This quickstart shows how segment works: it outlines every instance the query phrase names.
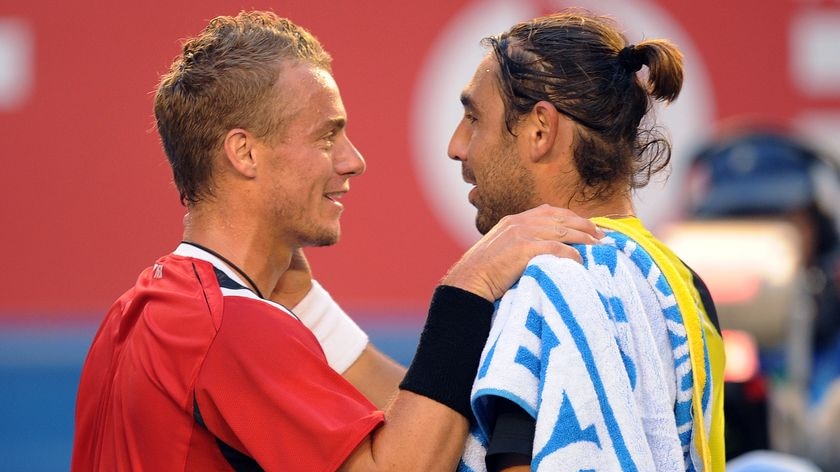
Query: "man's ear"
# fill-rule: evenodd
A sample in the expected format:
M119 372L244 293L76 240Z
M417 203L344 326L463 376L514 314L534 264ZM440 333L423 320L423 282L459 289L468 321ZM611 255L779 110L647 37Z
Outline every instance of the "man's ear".
M257 140L255 136L246 130L237 128L228 131L225 137L223 145L224 154L235 171L246 177L251 178L256 177L257 158L256 151Z
M533 107L527 117L521 132L525 133L526 143L528 150L528 156L532 162L538 162L550 156L560 131L561 117L554 105L546 101L539 101Z

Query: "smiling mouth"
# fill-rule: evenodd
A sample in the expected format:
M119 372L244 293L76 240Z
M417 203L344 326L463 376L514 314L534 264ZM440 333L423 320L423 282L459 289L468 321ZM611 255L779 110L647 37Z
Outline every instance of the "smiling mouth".
M332 192L324 194L324 197L332 202L340 204L339 200L348 192L346 191L339 191L337 192Z

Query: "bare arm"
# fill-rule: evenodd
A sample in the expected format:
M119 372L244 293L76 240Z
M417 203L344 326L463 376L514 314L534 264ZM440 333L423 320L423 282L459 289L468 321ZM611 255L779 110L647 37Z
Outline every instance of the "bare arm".
M386 422L354 450L339 470L352 472L359 471L407 471L454 470L462 453L468 429L468 422L461 414L429 398L404 390L400 390L391 406L386 412Z
M399 384L402 380L406 372L406 368L381 352L372 344L368 344L359 358L351 366L348 370L343 373L343 377L351 383L379 408L384 410L397 393Z
M447 346L435 345L438 356L453 362L467 356L474 359L468 374L452 381L442 380L440 387L452 386L461 400L468 400L469 390L492 314L492 301L498 298L517 280L528 261L538 254L554 254L559 256L576 258L576 251L558 241L593 243L597 232L591 223L564 210L543 206L518 215L507 217L477 243L449 272L442 283L457 287L484 298L489 307L481 316L486 316L484 338L472 352L458 351L459 347L451 346L451 352L442 352ZM467 419L455 409L427 396L401 389L385 412L385 423L354 450L342 466L343 471L405 471L454 470L462 453L468 427ZM452 372L442 371L439 364L430 369L417 363L425 344L422 339L409 375L425 370L426 378L433 378L439 373L446 380ZM433 317L431 308L429 320Z

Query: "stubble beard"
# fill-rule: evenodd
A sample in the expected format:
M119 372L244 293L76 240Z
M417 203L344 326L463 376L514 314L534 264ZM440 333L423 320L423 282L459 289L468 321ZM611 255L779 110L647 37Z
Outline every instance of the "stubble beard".
M299 247L321 247L334 245L340 240L340 223L336 220L335 227L328 225L321 225L313 221L305 212L303 208L282 208L277 211L276 216L277 220L286 222L294 227L291 240L292 244Z
M321 247L334 245L340 240L340 227L336 221L336 228L320 226L310 222L306 225L298 233L298 239L303 247Z
M518 192L499 196L499 198L485 199L485 203L478 211L476 218L476 226L479 232L483 235L488 233L502 218L506 216L520 213L533 207L530 196L533 191L529 188L529 193Z
M483 174L487 176L478 191L476 206L478 210L476 217L476 227L482 235L486 234L505 216L519 213L534 207L534 178L530 171L521 164L512 140L507 140L492 151L491 163Z
M325 229L321 229L312 233L308 239L303 245L310 247L321 247L334 245L340 240L340 231L331 232Z

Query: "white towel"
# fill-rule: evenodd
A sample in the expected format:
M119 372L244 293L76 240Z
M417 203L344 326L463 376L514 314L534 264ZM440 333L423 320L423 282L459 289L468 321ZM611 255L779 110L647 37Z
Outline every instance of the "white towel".
M603 245L578 247L585 264L549 256L533 258L519 282L498 302L494 321L472 391L472 404L477 422L469 438L459 471L485 471L484 455L489 435L488 426L495 423L495 398L510 399L537 420L531 469L537 471L671 471L702 470L702 464L692 457L691 372L685 333L674 296L660 271L645 252L621 233L610 232Z

